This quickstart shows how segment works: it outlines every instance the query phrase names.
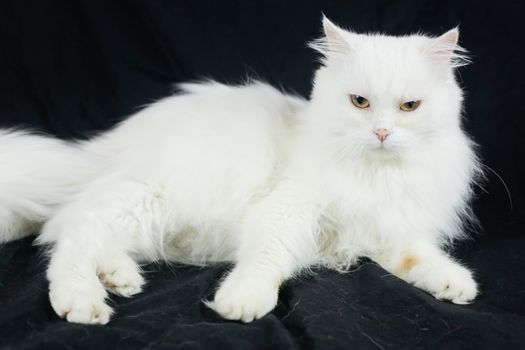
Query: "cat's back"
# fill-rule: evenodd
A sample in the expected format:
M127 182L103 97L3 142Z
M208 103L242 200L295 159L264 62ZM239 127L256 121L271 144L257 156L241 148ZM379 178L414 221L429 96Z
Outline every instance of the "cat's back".
M86 150L97 155L104 163L101 177L114 176L161 185L165 190L166 197L171 199L170 206L177 209L185 221L194 222L204 217L209 217L209 221L222 217L235 217L255 194L266 189L279 166L285 162L295 118L306 102L299 98L286 95L266 84L256 83L240 86L228 86L216 83L182 85L184 92L161 100L132 116L111 131L85 144Z
M215 148L223 144L228 147L249 147L255 142L279 142L278 138L284 137L295 122L297 111L303 107L306 102L300 98L284 94L267 84L256 82L244 85L230 86L214 82L181 84L182 92L160 100L131 116L115 128L86 144L86 149L103 156L112 158L117 155L128 154L136 156L143 151L149 151L149 147L160 149L177 145L192 149L209 146Z

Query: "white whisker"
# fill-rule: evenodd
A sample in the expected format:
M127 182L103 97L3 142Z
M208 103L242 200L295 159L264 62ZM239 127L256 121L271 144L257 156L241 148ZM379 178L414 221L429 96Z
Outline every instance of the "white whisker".
M513 211L513 203L510 191L506 183L503 179L495 170L488 166L482 163L481 162L481 166L492 172L500 181L503 185L506 191L509 201L510 206L510 210Z

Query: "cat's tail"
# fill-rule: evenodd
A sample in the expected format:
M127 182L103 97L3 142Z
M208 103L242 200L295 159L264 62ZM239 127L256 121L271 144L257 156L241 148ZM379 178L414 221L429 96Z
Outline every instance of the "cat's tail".
M68 200L74 193L78 191L89 167L83 151L74 144L49 137L16 130L0 130L0 244L37 232L42 223L48 219L56 207Z

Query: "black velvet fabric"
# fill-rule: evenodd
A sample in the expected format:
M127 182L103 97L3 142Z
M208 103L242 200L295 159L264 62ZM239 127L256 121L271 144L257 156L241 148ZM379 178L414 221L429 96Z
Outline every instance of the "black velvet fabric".
M396 349L400 348L451 349L525 349L525 148L521 139L525 132L523 24L525 5L517 0L492 2L439 0L401 1L382 0L362 1L245 1L241 0L203 1L145 0L111 1L79 0L3 0L0 5L0 127L24 125L67 139L84 138L106 129L151 102L172 92L174 83L203 78L233 83L243 81L247 76L258 77L284 89L308 96L317 56L304 44L321 34L321 11L338 24L361 32L380 31L392 34L406 34L420 30L436 35L460 24L461 44L470 51L474 64L460 70L459 78L466 92L465 127L479 144L480 153L487 168L488 180L474 205L484 229L471 240L456 247L454 254L474 270L482 292L473 305L461 306L439 301L393 276L374 264L366 261L350 273L343 274L321 269L286 283L281 290L278 307L270 314L248 325L222 320L201 302L212 296L219 278L229 269L227 265L202 268L177 265L146 265L148 283L143 293L133 298L112 298L116 314L107 326L72 325L56 317L48 302L44 259L29 238L0 246L0 348L5 349L171 349ZM511 199L499 177L507 184Z

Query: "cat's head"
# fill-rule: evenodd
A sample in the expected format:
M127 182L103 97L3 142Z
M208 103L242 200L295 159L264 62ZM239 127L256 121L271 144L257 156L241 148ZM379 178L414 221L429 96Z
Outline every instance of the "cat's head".
M322 124L336 143L340 142L345 148L341 155L361 155L384 158L402 155L419 146L431 142L448 130L458 130L460 122L462 94L454 75L454 69L469 62L464 51L457 43L459 34L457 27L438 37L431 37L420 34L398 37L375 34L358 34L341 29L324 17L323 23L325 36L310 45L323 55L323 65L316 74L312 96L312 104L322 120Z

